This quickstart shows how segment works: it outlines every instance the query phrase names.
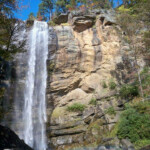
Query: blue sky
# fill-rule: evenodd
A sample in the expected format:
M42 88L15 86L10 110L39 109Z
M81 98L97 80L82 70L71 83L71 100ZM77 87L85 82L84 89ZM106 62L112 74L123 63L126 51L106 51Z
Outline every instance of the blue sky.
M27 6L27 8L24 8L16 13L15 14L16 18L23 20L26 20L27 19L29 14L32 12L36 15L38 10L38 5L40 4L41 0L23 0L22 4L25 6ZM115 2L116 4L118 0L115 0ZM120 0L119 0L120 2L122 1Z
M29 14L32 12L36 15L38 10L38 5L40 4L41 0L23 0L22 4L25 6L27 6L27 8L24 8L16 13L15 14L16 18L23 20L26 20L27 19Z

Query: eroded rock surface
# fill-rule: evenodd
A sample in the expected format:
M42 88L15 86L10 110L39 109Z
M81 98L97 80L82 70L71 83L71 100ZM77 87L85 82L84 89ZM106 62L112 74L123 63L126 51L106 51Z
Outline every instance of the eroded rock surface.
M84 145L96 142L101 144L106 143L117 145L118 139L114 139L106 138L118 120L125 101L118 99L118 92L117 88L111 89L109 87L110 82L113 81L118 86L123 83L129 82L129 76L132 69L132 58L129 57L129 46L121 39L122 33L120 28L117 24L115 18L115 14L112 10L108 11L100 10L96 10L88 14L84 14L81 12L73 12L69 14L68 22L69 26L55 26L50 32L53 38L49 44L49 53L48 68L49 72L47 94L48 110L47 108L48 116L47 133L49 140L49 144L54 146L55 149L66 149L75 145ZM83 111L68 111L68 107L72 106L75 102L76 103L86 106ZM115 113L110 114L108 110L113 108ZM104 82L106 83L107 87L104 87Z
M97 146L92 149L107 149L107 148L99 145L112 145L116 147L120 146L121 143L117 137L113 138L109 138L109 134L114 127L118 120L121 112L126 101L118 98L118 89L122 83L129 83L132 78L134 72L133 65L133 59L131 56L130 46L122 38L123 34L116 22L114 10L93 10L88 14L86 14L81 11L73 12L65 15L66 18L65 23L68 19L68 25L60 25L52 27L49 27L49 56L47 62L47 69L48 73L47 84L47 114L48 118L47 125L47 130L48 144L53 146L53 149L67 149L78 146L81 147L85 147L89 144L97 143ZM17 85L18 96L19 106L22 106L22 94L19 90L23 91L25 78L24 74L26 70L24 60L18 66L16 63L16 69L21 77ZM72 106L75 102L86 107L81 111L68 111L68 107ZM21 130L22 128L21 122L19 121L15 130L17 133L17 128ZM111 82L115 83L117 88L111 89L110 84ZM62 24L63 16L59 16L60 21L58 24ZM143 65L143 61L138 59L139 65ZM10 118L6 124L10 124L12 118ZM27 58L21 54L22 58ZM17 115L20 115L19 109Z

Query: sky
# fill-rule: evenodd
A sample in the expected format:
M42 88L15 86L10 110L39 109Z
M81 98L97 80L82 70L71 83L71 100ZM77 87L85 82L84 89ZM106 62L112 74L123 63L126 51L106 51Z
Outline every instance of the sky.
M15 13L15 17L22 20L26 20L27 19L29 14L32 12L36 15L38 11L38 5L40 4L41 0L23 0L23 3L22 1L21 5L24 4L22 5L26 7L21 9L23 10L18 11Z
M26 21L28 17L31 12L33 12L35 15L35 17L38 11L38 5L40 4L41 0L22 0L23 2L21 4L26 7L21 10L15 13L15 17L24 21L25 19ZM118 0L114 0L115 2L116 4ZM122 1L120 0L119 0L120 2Z

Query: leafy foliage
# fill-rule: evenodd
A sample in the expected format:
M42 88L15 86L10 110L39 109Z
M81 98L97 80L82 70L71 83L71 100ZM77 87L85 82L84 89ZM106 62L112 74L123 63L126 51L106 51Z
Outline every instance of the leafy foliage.
M35 17L33 12L31 12L28 17L28 20L35 20Z
M50 19L52 15L52 12L54 8L54 0L41 0L43 1L39 4L39 8L38 15L39 13L42 17L43 16L44 19L45 17Z
M142 148L146 146L150 145L150 139L142 139L144 140L139 140L135 142L135 148L138 149Z
M105 81L103 81L102 84L103 88L107 88L108 87Z
M114 107L110 107L104 112L107 114L112 115L116 115L116 111L115 111Z
M51 20L47 23L51 26L55 26L57 24L52 20Z
M70 4L70 0L57 0L56 5L57 14L58 13L62 13L60 12L64 13L68 11L66 10L68 10L66 6L68 6Z
M83 110L87 107L83 104L77 103L76 103L72 104L72 105L67 107L67 110L72 112L85 111Z
M111 90L115 89L117 85L116 84L112 79L109 81L109 87Z
M126 84L122 86L119 93L120 93L121 98L125 98L125 99L129 98L133 98L134 96L138 96L139 94L138 87L134 85L130 85Z
M61 13L67 13L69 11L77 10L79 9L83 11L88 11L89 9L102 8L111 8L113 5L113 0L100 0L102 1L98 0L56 0L58 1L52 0L42 0L41 4L39 5L39 9L38 13L40 13L44 18L44 16L47 17L52 18L49 16L52 16L52 13L55 12L55 15L59 15Z
M97 102L96 98L92 98L89 103L90 104L96 106Z
M11 16L12 16L14 10L15 11L18 7L18 1L16 0L0 0L0 12L1 12L6 15L8 16L6 17Z
M11 19L4 17L1 16L0 21L0 56L4 59L11 59L14 54L18 52L20 52L24 50L25 40L18 42L17 43L19 35L17 33L20 31L21 27L21 22L18 21L18 20L10 18Z
M3 98L6 87L2 84L2 80L4 80L8 79L8 76L10 76L10 69L8 61L14 57L14 54L18 53L16 52L21 52L24 50L25 40L20 40L19 37L21 35L17 34L21 31L22 26L22 22L15 18L14 17L14 12L18 10L19 8L19 2L21 1L15 0L0 0L0 120L2 116L3 118L3 110L4 112L3 105Z
M145 113L146 114L150 114L150 102L148 101L144 101L146 102L142 102L134 103L133 106L139 113L144 114Z
M150 116L148 114L144 113L140 113L135 107L129 106L128 106L125 111L121 114L121 118L119 122L118 129L118 130L117 134L120 139L128 138L132 141L131 142L135 143L140 140L150 140L150 133L149 135L150 129L150 125L149 127L150 121Z

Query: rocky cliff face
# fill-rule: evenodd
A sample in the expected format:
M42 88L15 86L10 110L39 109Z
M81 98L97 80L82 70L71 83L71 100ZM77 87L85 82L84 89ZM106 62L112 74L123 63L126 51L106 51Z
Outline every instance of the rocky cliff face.
M48 63L48 70L49 74L48 79L47 97L48 107L47 111L49 120L47 126L47 133L49 140L49 144L51 144L57 149L65 149L80 145L87 145L94 142L98 144L111 143L115 145L119 143L119 139L108 138L111 131L118 120L124 101L118 98L118 94L117 89L122 83L126 83L132 80L131 70L134 73L132 57L128 57L131 54L129 45L123 41L123 34L115 20L115 13L112 11L106 11L102 10L100 11L96 11L89 14L71 13L68 20L69 24L64 26L56 26L50 29L50 38L49 49L50 53ZM75 102L85 107L81 112L67 109L74 104ZM140 64L143 65L145 64L139 59Z
M118 90L122 83L129 83L132 79L133 73L135 72L134 67L133 59L131 54L130 47L123 39L124 34L116 23L115 12L103 10L95 10L86 15L82 12L73 12L68 15L68 23L56 26L52 27L49 27L49 57L47 63L48 76L47 85L47 114L48 118L47 127L48 144L53 146L53 149L67 149L78 146L86 146L94 143L94 146L99 145L131 145L124 141L120 141L116 138L112 138L110 134L111 131L115 126L118 120L124 104L126 101L118 97ZM16 91L13 98L17 100L17 105L14 104L16 108L14 109L12 103L10 109L5 116L5 125L12 126L15 131L22 130L22 123L13 124L12 119L16 114L18 119L19 118L22 101L27 61L26 63L27 52L16 55L14 63L17 79L12 81L12 93ZM138 60L140 67L144 66L143 60ZM18 113L14 112L15 109Z

